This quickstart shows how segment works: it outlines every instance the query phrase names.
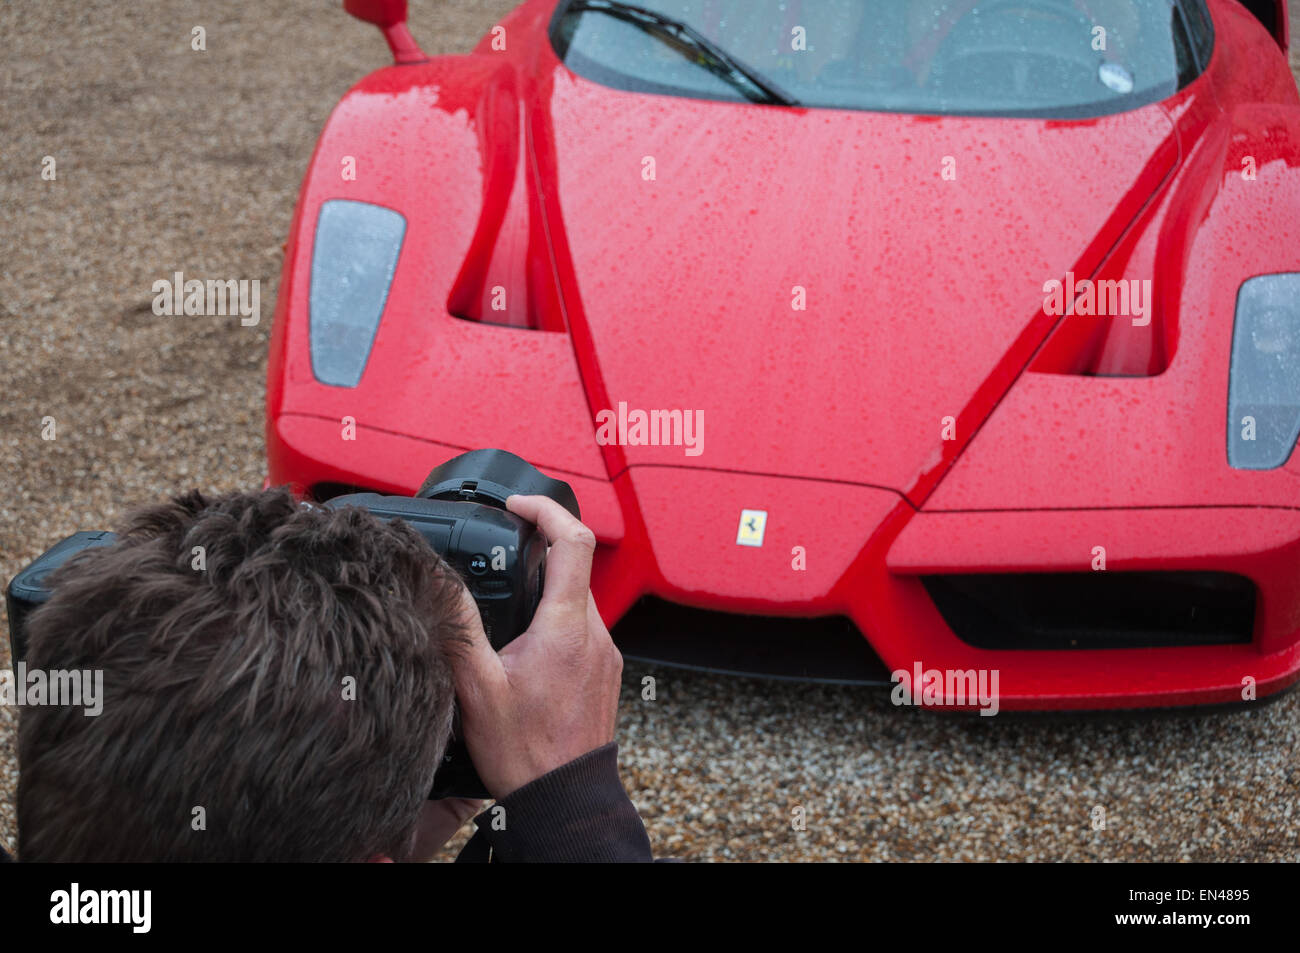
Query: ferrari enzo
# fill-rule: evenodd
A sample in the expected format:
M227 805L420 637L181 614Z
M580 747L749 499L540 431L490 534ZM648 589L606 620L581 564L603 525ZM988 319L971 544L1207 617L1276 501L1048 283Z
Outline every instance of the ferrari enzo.
M1283 0L644 0L527 0L466 55L426 57L406 24L405 0L345 0L347 10L382 29L396 61L364 78L336 106L316 146L292 221L271 341L267 394L268 481L320 500L359 489L410 494L431 467L472 447L504 447L572 485L599 544L591 588L625 656L716 670L833 681L886 683L922 673L996 673L1001 709L1139 708L1247 701L1282 691L1300 678L1300 261L1300 98L1287 64L1288 18ZM974 707L941 691L927 704Z

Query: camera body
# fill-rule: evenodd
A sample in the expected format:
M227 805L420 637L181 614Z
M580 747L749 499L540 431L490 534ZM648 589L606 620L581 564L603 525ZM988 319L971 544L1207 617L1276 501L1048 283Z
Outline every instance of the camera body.
M335 497L319 505L332 509L357 506L386 521L400 519L422 534L434 550L461 575L478 607L492 648L499 650L528 628L543 593L547 541L537 528L504 508L510 494L550 496L580 519L578 503L569 484L548 477L517 456L501 450L475 450L460 455L432 470L416 497L358 493ZM15 663L26 657L26 621L29 614L53 595L47 581L53 571L81 551L113 544L117 535L104 531L74 533L45 552L16 575L6 591L12 657ZM436 776L431 797L489 797L461 740L458 713L447 751Z
M550 496L580 519L578 503L569 484L545 476L521 458L502 450L474 450L458 456L432 470L415 497L360 493L337 496L321 505L331 508L358 506L385 520L401 519L425 536L431 546L462 576L478 606L489 641L498 651L526 629L541 598L547 542L536 527L505 509L506 499L513 494Z
M401 519L424 536L431 546L461 574L478 606L489 641L498 650L526 629L540 599L546 542L534 527L507 511L485 504L361 493L335 497L322 505L332 509L355 505L384 520Z

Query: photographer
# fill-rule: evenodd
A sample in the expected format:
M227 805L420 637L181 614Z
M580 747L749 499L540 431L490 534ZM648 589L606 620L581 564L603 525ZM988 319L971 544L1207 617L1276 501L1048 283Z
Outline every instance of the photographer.
M53 597L30 618L27 667L44 670L103 670L104 703L97 718L67 706L25 707L19 725L18 854L23 861L307 861L428 860L483 804L462 799L426 800L452 731L454 703L459 700L462 735L485 787L496 800L457 861L650 861L645 830L618 777L614 736L622 661L588 591L595 536L559 504L542 496L512 496L507 508L539 528L550 543L543 596L529 629L497 654L487 640L475 603L460 578L413 528L350 507L336 510L297 504L285 489L208 499L195 492L136 513L114 545L84 553L58 571Z

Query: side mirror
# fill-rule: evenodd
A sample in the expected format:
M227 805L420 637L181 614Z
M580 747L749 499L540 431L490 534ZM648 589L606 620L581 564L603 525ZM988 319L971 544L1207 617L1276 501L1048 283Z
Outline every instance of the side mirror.
M343 0L343 8L351 15L363 21L377 26L382 31L397 64L406 64L426 61L427 57L417 44L406 25L407 13L407 0Z

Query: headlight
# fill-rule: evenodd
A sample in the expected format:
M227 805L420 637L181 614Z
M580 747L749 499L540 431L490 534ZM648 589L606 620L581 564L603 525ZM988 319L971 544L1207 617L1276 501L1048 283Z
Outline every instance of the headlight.
M1288 460L1300 434L1300 273L1262 275L1248 279L1240 287L1237 298L1230 375L1228 418L1228 462L1234 468L1267 470L1281 466Z
M349 200L330 200L322 204L317 223L311 271L309 307L310 350L314 377L323 384L356 388L367 362L393 278L405 231L405 220L400 213L377 205Z

